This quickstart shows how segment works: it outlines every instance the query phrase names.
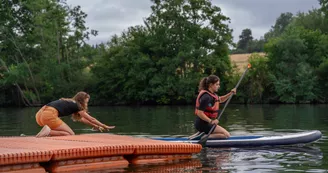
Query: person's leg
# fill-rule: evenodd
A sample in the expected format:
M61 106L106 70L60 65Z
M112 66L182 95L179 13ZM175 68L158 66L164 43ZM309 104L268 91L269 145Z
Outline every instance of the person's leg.
M62 122L62 124L57 127L53 129L52 129L47 125L44 126L41 130L36 136L36 137L40 137L55 136L64 136L73 135L75 134L72 130L66 123Z
M75 133L73 131L66 123L62 122L61 125L60 125L57 127L53 129L51 129L50 134L50 136L60 136L75 135Z
M49 126L45 125L44 125L42 129L40 131L36 136L37 137L45 137L49 136L49 134L51 130Z
M230 137L230 133L222 127L218 125L217 125L215 129L211 135L210 134L209 138L228 138Z
M225 129L218 125L215 125L216 126L212 133L209 136L209 138L226 138L230 137L230 136L229 132L225 130ZM201 128L201 130L207 134L208 134L214 125L204 121L203 122Z
M45 111L46 106L43 106L37 113L35 119L36 117L36 121L39 126L43 127L40 131L36 136L37 137L45 137L49 135L51 129L47 125L43 124L42 120L43 116L44 115L48 113L44 113Z
M197 131L196 133L188 137L189 140L196 140L204 135L204 125L206 125L206 122L201 119L197 116L195 117L194 126Z
M205 132L203 133L208 134L213 126L213 124L211 124L203 120L198 117L196 117L195 124L195 128L200 132ZM229 132L225 130L225 129L218 125L217 124L214 130L210 135L209 138L226 138L230 137L230 136ZM205 136L200 136L203 137Z
M44 124L42 124L41 119L41 117L46 106L43 106L36 114L35 119L36 117L36 121L39 126L44 126Z
M44 126L41 130L36 136L37 137L55 136L63 136L74 135L75 133L73 131L66 123L62 122L61 123L58 127L54 128L52 128L47 125Z
M41 131L37 134L37 137L54 136L60 136L73 135L75 134L71 128L58 117L58 113L56 109L50 107L46 107L40 116L40 124L44 125L44 126Z

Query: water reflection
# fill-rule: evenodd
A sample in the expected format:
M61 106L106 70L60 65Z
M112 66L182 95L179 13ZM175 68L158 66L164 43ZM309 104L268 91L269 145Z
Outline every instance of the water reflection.
M296 172L307 170L317 169L322 164L323 160L323 154L319 147L309 146L291 146L273 147L265 146L267 147L245 148L205 148L199 155L201 162L204 163L202 170L221 172L259 172L259 173L268 171L270 172L287 171Z
M229 148L224 149L212 148L203 148L201 152L198 155L198 157L201 161L203 165L202 170L201 168L202 171L225 172L228 170L224 169L224 165L229 163L231 159L232 153Z
M202 171L207 172L283 172L287 171L292 172L327 172L328 168L328 147L327 135L328 133L328 116L326 115L328 111L328 105L229 105L220 119L220 124L232 133L232 135L277 135L297 132L309 130L320 130L323 135L320 140L310 144L284 147L229 148L204 148L201 153L197 154L194 159L200 163L200 167L196 166L191 169L186 169L186 172ZM91 114L101 121L117 127L109 133L118 134L131 135L141 137L185 137L195 133L193 125L194 117L193 110L193 106L168 106L146 107L131 107L120 106L116 107L90 107ZM23 133L29 135L35 135L40 129L35 120L35 114L39 108L0 108L0 136L17 136ZM94 133L89 127L79 123L75 123L68 118L63 119L77 134L90 133ZM116 172L145 172L154 171L158 168L165 165L156 165L139 168L131 167L121 170L116 170ZM171 163L172 166L179 163ZM112 170L107 170L104 172L109 172ZM174 170L180 170L180 167Z
M202 165L201 161L197 158L192 158L194 159L191 159L176 161L172 163L161 163L154 165L139 165L133 166L133 165L127 170L130 172L175 172L202 172L201 169L203 165Z

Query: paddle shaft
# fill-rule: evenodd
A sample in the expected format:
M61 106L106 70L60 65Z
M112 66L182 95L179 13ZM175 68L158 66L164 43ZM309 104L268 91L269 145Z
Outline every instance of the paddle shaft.
M220 113L220 114L217 119L219 120L224 111L226 107L230 101L233 95L234 94L230 95L226 103L225 104L223 109ZM249 68L247 68L242 75L237 84L235 87L237 89L239 86L241 82ZM208 134L207 137L208 139L208 137L214 130L216 126L215 124L214 124Z

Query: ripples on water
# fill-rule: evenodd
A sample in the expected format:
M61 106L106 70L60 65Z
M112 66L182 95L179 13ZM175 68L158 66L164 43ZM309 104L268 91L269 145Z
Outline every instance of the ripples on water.
M239 172L259 173L266 172L326 172L327 170L319 168L322 164L323 154L318 147L308 146L290 146L286 147L269 147L247 148L206 148L201 151L201 153L196 154L193 159L163 164L143 166L132 166L125 170L129 172L150 172L154 171L165 172Z
M233 135L278 135L309 130L320 130L324 136L318 141L310 144L279 147L225 148L204 148L199 154L195 154L191 160L188 160L164 164L143 166L134 166L121 170L114 170L117 172L149 172L153 171L166 172L253 172L257 173L268 172L328 172L328 160L327 156L328 152L327 136L328 106L323 105L319 106L248 106L232 105L221 118L220 124L227 129ZM165 107L129 108L131 107L90 108L90 110L99 119L117 127L110 133L143 137L185 137L194 133L193 124L194 116L192 112L194 108L190 107ZM38 108L26 109L0 109L0 135L7 136L14 135L18 135L23 132L32 135L37 133L41 128L36 125L34 116ZM69 124L77 134L86 133L94 133L87 127L78 123L74 123L68 118L63 120Z
M320 148L316 147L298 146L293 146L289 147L268 147L246 148L226 148L224 149L208 148L202 151L199 155L200 160L204 163L203 168L215 168L220 171L239 172L265 172L288 171L293 172L304 171L304 167L311 168L306 171L313 171L322 164L323 153L321 152Z

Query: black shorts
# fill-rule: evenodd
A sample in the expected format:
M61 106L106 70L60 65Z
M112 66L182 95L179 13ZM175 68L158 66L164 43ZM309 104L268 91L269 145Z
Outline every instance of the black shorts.
M209 133L209 132L213 126L213 125L203 120L197 116L196 117L194 125L197 131L198 130L200 132Z

